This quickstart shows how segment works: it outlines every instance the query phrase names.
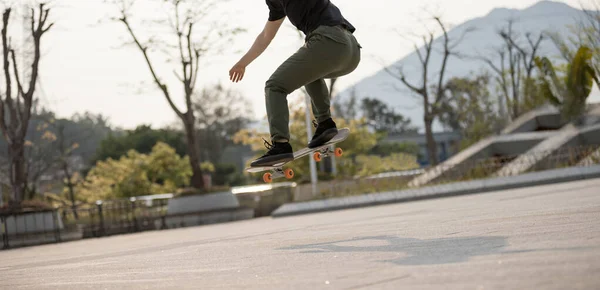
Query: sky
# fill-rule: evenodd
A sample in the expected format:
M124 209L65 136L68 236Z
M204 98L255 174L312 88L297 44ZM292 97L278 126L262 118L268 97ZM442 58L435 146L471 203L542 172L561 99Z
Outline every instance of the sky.
M177 123L177 119L159 90L152 82L152 78L141 54L135 47L126 44L130 40L123 24L110 19L118 14L115 6L104 0L53 0L50 20L56 24L43 40L43 57L41 65L38 96L42 104L63 117L86 111L103 114L114 127L131 128L141 124L149 124L160 127ZM441 14L446 22L456 25L473 18L484 16L496 7L524 8L539 2L528 0L503 0L469 1L463 0L423 1L373 0L367 1L345 0L333 0L345 16L357 29L355 35L363 47L363 59L359 67L351 74L340 79L336 89L341 90L381 69L384 64L398 60L412 51L412 43L399 36L408 32L419 33L423 28L421 20L428 16L426 10ZM228 81L228 71L250 46L266 22L268 10L264 0L222 0L211 16L228 24L244 28L246 32L237 36L227 45L228 49L218 56L209 58L202 65L198 82L198 88L213 85L220 82L238 91L250 101L256 118L261 119L265 118L264 97L264 83L281 62L294 52L302 43L296 31L287 20L270 46L257 60L248 67L243 82L233 84ZM138 0L133 15L134 29L144 36L157 32L160 36L169 34L166 30L149 29L149 25L139 22L141 18L152 19L163 17L166 10L154 4L156 0ZM150 56L155 62L159 76L167 82L177 103L183 109L181 87L177 85L173 72L178 67L166 62L164 55L153 51ZM580 0L570 1L559 1L580 8Z

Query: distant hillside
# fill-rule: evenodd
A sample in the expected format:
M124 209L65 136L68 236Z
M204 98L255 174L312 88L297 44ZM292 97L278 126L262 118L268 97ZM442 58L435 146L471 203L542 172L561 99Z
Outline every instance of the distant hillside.
M574 25L579 18L583 15L583 11L562 3L547 1L542 1L523 10L500 8L494 9L486 16L470 20L450 30L449 35L451 39L457 39L469 28L475 29L466 36L456 49L463 54L471 56L480 55L490 55L493 48L502 44L502 39L498 36L497 31L506 26L508 19L514 19L513 30L520 35L530 32L536 35L544 31L551 31L563 34L568 33L568 25ZM347 99L354 87L358 98L371 97L379 99L394 107L397 111L410 118L415 125L422 129L422 109L421 100L412 95L405 86L382 69L373 75L362 80L340 93L340 100ZM446 80L454 76L465 76L483 69L488 69L488 65L471 57L462 59L453 58L449 60ZM392 67L402 66L407 78L411 83L420 84L420 64L417 54L414 52L394 63ZM558 56L558 51L550 40L546 40L541 46L540 54L553 57ZM439 52L432 55L430 66L431 75L437 74L442 58ZM442 39L438 38L435 42L434 50L437 48L441 50ZM600 94L595 90L593 99L597 98ZM396 90L393 86L403 89L400 91ZM439 130L441 126L435 126L435 130Z

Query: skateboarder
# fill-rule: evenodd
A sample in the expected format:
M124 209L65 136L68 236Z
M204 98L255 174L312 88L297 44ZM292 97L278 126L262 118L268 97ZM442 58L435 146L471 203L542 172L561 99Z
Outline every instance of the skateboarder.
M305 44L283 63L278 68L266 82L265 89L265 97L270 133L271 144L265 140L268 152L250 164L254 166L266 166L281 162L293 160L293 150L290 144L289 115L287 95L304 85L312 101L312 109L316 119L316 131L308 145L310 149L330 141L337 133L337 127L331 117L329 93L324 78L336 78L351 73L360 63L360 46L353 34L355 29L342 15L339 9L329 0L265 0L269 10L269 17L263 30L257 37L250 49L231 69L229 73L231 81L238 82L244 77L246 67L260 55L269 45L287 16L292 24L305 34Z

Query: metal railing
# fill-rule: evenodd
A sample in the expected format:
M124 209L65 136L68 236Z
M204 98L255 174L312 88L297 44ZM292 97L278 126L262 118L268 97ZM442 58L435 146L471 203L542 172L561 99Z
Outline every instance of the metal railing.
M2 238L2 248L7 248L17 246L24 246L32 244L39 244L62 241L60 233L62 226L58 217L57 211L53 210L45 210L43 211L12 213L0 213L0 231Z
M166 208L168 199L143 200L127 199L104 201L98 201L94 204L81 206L74 209L70 207L63 207L51 210L29 212L7 213L0 214L0 233L2 233L2 249L38 244L58 242L69 240L114 235L167 228L164 222L167 212Z

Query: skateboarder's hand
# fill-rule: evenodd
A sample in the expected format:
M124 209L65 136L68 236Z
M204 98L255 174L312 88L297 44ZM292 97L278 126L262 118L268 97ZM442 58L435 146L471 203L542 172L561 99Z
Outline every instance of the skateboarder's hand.
M237 82L241 81L244 76L245 70L245 66L242 65L238 63L239 64L234 65L229 72L230 80L233 82Z

